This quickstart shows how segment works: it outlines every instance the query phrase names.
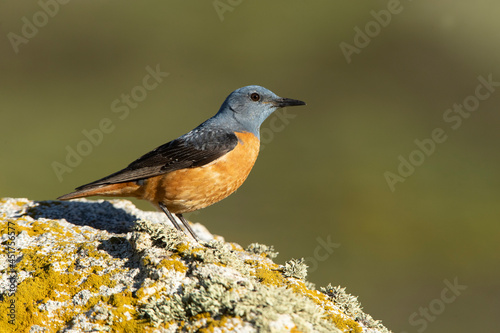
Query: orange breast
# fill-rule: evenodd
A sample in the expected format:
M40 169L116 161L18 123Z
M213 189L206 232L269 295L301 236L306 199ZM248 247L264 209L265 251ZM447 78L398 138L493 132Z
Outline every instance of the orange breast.
M143 187L142 198L150 201L156 205L158 201L164 203L173 214L195 211L211 205L225 198L234 192L244 182L251 170L256 160L260 147L259 139L252 133L245 132L236 134L239 140L238 145L230 152L216 160L201 167L178 170L159 176L148 179Z

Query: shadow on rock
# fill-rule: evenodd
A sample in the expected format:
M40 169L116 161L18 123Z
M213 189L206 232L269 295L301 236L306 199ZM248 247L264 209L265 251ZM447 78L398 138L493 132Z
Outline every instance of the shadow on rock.
M89 226L101 230L105 230L111 233L122 233L130 231L133 227L138 218L122 209L114 207L111 203L106 201L98 202L81 202L73 201L69 202L55 201L36 201L36 206L32 207L27 210L27 214L35 219L41 218L54 219L64 219L70 223L81 226Z

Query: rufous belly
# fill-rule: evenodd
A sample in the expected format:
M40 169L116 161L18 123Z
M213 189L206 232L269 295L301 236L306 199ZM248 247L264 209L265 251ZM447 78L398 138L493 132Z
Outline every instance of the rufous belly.
M200 167L183 169L147 179L135 194L139 197L149 201L156 205L159 201L166 205L170 212L177 214L190 212L207 207L227 197L239 188L248 176L256 160L260 147L259 140L253 133L236 133L239 140L238 144L232 151L212 162Z

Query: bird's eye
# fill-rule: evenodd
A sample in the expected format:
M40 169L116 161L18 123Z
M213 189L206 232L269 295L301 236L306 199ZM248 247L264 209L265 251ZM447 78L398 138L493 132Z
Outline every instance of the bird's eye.
M260 99L260 95L257 93L252 93L250 96L253 101L259 101Z

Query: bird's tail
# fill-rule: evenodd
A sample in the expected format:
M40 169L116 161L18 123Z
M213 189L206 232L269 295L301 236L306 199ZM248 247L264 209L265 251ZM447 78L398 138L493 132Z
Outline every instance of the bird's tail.
M57 198L59 200L67 200L86 197L93 196L114 196L118 197L123 196L137 196L140 186L134 182L128 182L124 183L108 184L78 188L73 192L64 195Z

